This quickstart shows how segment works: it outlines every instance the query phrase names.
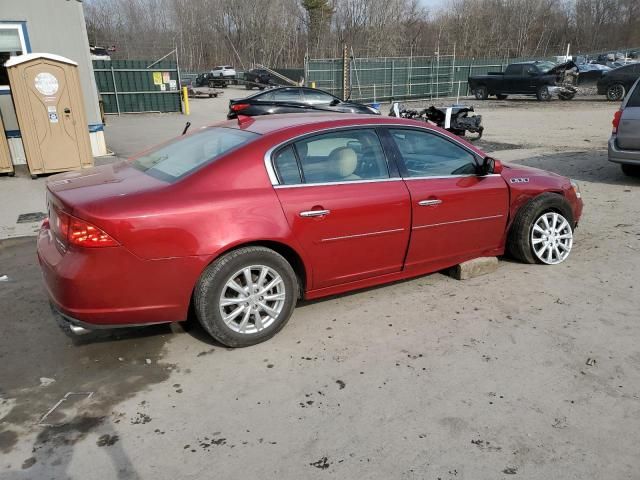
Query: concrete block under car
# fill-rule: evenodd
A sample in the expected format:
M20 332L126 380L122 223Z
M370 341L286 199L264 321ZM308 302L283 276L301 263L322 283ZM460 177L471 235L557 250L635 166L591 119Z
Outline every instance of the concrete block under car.
M462 263L450 268L445 271L446 274L458 280L465 280L491 273L497 270L498 266L498 261L497 257L480 257Z

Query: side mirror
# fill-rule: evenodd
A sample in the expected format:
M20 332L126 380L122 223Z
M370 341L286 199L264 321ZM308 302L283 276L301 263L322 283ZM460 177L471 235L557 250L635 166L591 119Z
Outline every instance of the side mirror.
M484 176L491 174L499 174L503 171L503 166L501 162L491 157L488 156L483 159L483 162L479 170L480 170L479 175Z

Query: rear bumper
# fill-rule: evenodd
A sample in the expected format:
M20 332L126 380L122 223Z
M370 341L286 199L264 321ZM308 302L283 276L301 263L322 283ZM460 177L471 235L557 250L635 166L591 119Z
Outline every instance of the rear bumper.
M617 147L616 140L616 135L612 135L609 140L608 145L608 161L621 164L640 165L640 150L624 150Z
M38 236L37 253L45 285L54 308L73 325L89 329L145 325L186 320L193 287L206 263L199 257L191 257L155 260L140 259L123 247L91 248L70 249L63 253L57 247L53 235L49 229L42 229Z

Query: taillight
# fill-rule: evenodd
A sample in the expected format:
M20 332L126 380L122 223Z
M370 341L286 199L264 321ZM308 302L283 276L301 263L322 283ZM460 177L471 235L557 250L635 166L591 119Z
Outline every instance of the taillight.
M93 225L85 221L72 216L53 207L51 217L53 229L63 241L76 246L89 247L109 247L119 245L116 241L105 232Z
M232 111L237 112L245 109L249 107L251 105L247 104L234 104L230 106L230 107Z
M616 110L612 123L612 133L616 134L617 132L623 110L621 109L617 111Z

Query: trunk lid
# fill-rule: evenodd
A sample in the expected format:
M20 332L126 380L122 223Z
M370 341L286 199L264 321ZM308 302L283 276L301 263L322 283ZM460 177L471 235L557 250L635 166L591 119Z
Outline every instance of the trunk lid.
M49 177L46 184L50 197L54 197L60 206L70 213L82 211L94 204L103 202L109 198L124 197L159 188L170 184L160 180L144 173L132 167L128 161L120 161L115 163L72 172L63 173Z

